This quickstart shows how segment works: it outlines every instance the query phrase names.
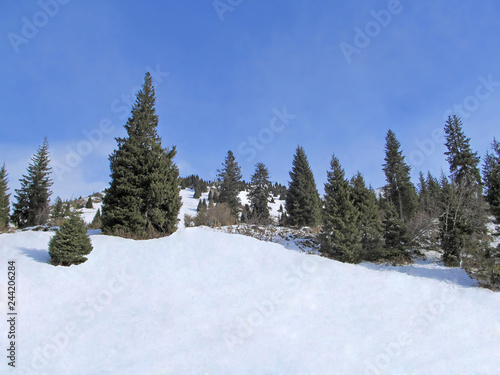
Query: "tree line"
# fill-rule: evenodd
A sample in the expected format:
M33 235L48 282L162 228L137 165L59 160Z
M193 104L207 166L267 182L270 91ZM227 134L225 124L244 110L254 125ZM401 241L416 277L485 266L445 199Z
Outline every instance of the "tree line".
M285 202L278 224L293 227L318 227L321 254L344 262L379 261L401 262L410 261L412 253L421 247L434 247L443 249L443 261L450 266L461 266L482 283L498 286L500 282L499 249L491 248L487 228L488 214L500 221L500 144L494 139L480 170L480 158L471 148L460 118L451 115L445 124L446 156L450 170L438 177L421 173L417 187L410 180L411 167L406 161L395 133L391 129L386 133L385 156L382 168L387 182L378 197L359 172L348 179L338 158L333 153L324 188L325 194L321 200L304 148L298 146L293 158L288 187L270 181L270 172L263 163L257 163L250 182L243 181L240 168L233 153L229 150L214 182L206 181L195 175L180 179L178 168L174 162L176 147L164 148L157 133L158 119L155 108L155 94L151 76L148 72L125 125L127 137L116 139L118 148L109 156L111 182L104 194L102 208L95 220L95 227L100 226L102 233L138 239L154 238L171 234L176 230L181 203L180 188L192 187L196 198L209 191L208 201L200 199L195 225L226 225L241 222L260 224L271 224L269 204L278 194ZM0 171L0 226L5 229L10 221L19 228L46 224L52 214L49 203L51 182L47 139L45 138L20 181L21 187L16 192L12 216L10 214L7 173L4 165ZM76 224L72 211L60 213L60 202L56 202L59 214L66 218L62 225ZM249 204L241 205L238 193L247 189Z

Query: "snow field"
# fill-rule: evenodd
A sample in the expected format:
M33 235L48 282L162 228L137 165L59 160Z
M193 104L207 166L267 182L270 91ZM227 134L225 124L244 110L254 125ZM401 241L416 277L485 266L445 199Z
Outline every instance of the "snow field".
M183 228L183 213L195 214L198 200L192 198L194 192L188 189L181 192L184 205L181 210L179 230L170 237L145 241L137 241L101 235L91 235L94 248L85 264L69 267L50 267L47 245L53 232L20 232L0 235L1 260L16 259L17 265L19 315L17 323L18 370L13 372L4 361L0 366L1 374L144 374L148 375L189 374L500 374L500 295L481 288L460 269L445 268L437 259L418 261L413 265L393 267L366 263L359 265L344 264L321 257L287 249L281 245L205 228ZM0 312L5 318L7 303L6 294L0 295ZM4 334L0 341L7 349L7 340Z
M494 374L500 366L500 296L485 289L463 287L429 278L411 276L396 272L372 270L284 249L281 245L262 242L249 237L221 233L202 228L183 228L167 238L145 241L136 241L99 235L91 237L95 249L85 264L66 268L48 265L47 245L51 232L21 232L0 236L0 249L7 259L17 259L19 277L19 364L30 374L376 374L460 374L465 373ZM0 305L5 308L6 302L3 294Z

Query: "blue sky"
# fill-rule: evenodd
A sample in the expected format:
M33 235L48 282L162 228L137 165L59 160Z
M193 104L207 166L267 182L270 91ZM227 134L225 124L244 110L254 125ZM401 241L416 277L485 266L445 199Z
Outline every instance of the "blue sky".
M419 170L439 175L442 168L447 172L441 136L446 114L459 111L473 148L483 157L494 136L500 139L500 3L493 1L383 1L343 2L222 0L218 1L148 1L8 0L0 3L0 36L1 75L0 110L1 115L0 162L6 161L12 193L37 146L48 136L54 169L54 196L69 198L101 190L109 184L109 154L116 146L115 137L124 135L124 127L133 99L148 69L155 74L159 130L164 146L177 145L176 161L182 175L195 174L213 180L228 150L233 150L247 181L258 161L268 165L272 179L286 184L296 146L303 145L321 193L333 151L350 177L358 170L373 187L384 185L383 162L386 130L394 130L409 161L415 181Z

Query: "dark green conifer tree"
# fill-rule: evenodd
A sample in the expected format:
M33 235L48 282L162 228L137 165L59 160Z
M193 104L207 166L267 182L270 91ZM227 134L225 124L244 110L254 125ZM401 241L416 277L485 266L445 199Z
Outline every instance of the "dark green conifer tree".
M63 205L63 203L60 197L57 197L54 204L52 206L51 215L51 219L52 223L57 225L59 221L65 217L65 209Z
M5 165L5 162L0 170L0 231L4 230L8 225L10 218L10 194L8 194L8 177Z
M429 172L427 173L427 177L424 177L424 175L421 171L419 175L418 192L418 202L419 204L418 208L420 212L424 212L429 217L434 220L439 214L439 210L438 210L440 195L441 194L439 181Z
M219 191L217 198L217 203L226 203L229 207L233 216L237 216L238 211L240 204L240 200L238 195L241 190L242 184L241 177L242 179L241 169L235 159L233 152L229 149L221 170L218 170L218 178L220 182Z
M430 203L429 210L433 216L437 216L438 209L439 205L438 203L440 198L441 191L441 187L438 179L429 172L428 173L426 181L427 185L427 189L429 194Z
M70 202L66 202L65 206L64 207L64 212L63 217L69 217L69 215L70 215L72 211Z
M100 229L102 225L101 215L101 211L99 207L90 225L90 228L95 229Z
M207 204L205 199L200 199L197 207L197 212L204 211L208 210L207 209Z
M56 197L55 201L52 207L51 215L53 219L63 218L64 216L64 208L63 203L60 197L58 197L60 196Z
M87 260L86 256L92 251L92 245L88 236L86 226L84 222L77 211L73 211L68 219L66 219L54 236L50 239L48 248L49 248L50 262L52 265L59 266L57 265L67 266L81 264Z
M132 108L132 113L125 126L127 137L123 138L117 138L118 147L110 156L111 182L103 201L102 212L102 225L103 233L122 235L128 237L149 238L172 234L177 229L178 215L181 205L181 199L179 193L179 171L173 161L176 151L175 145L171 150L162 148L161 139L157 134L158 118L155 112L155 93L150 73L147 73L142 88L137 95L136 101Z
M91 209L93 208L93 204L92 199L93 198L89 197L86 203L85 208L87 209Z
M360 220L359 212L355 207L350 189L349 182L345 177L344 171L341 167L337 158L333 154L331 162L331 171L327 171L327 182L325 186L324 211L323 216L323 224L320 236L321 251L323 255L339 260L343 262L357 263L362 260L362 233L359 226Z
M430 193L428 187L427 182L424 176L423 172L420 171L419 174L418 191L418 195L419 209L428 212L430 204Z
M196 185L193 198L197 199L201 197L202 191L201 193L201 189L198 185L197 187Z
M486 227L487 215L487 208L484 200L479 196L477 196L477 186L466 179L459 184L449 180L443 175L441 181L442 189L442 193L440 201L443 211L439 218L440 220L440 234L441 246L443 250L443 260L446 266L457 267L461 265L463 259L468 260L473 253L475 258L488 251L488 240ZM467 265L463 266L467 271Z
M50 177L51 169L49 166L50 161L48 149L48 140L45 138L42 146L39 147L37 153L31 158L31 162L27 169L27 174L20 178L21 188L15 190L17 203L15 201L12 217L13 222L20 228L31 226L47 224L50 214L50 207L49 200L52 193L49 188L53 185Z
M480 158L478 156L476 152L473 152L470 146L470 138L467 138L462 128L462 123L459 117L452 115L454 116L449 116L444 129L446 142L445 144L448 150L445 154L450 167L450 176L455 183L460 183L465 179L473 183L481 184L481 177L479 167Z
M410 259L408 252L406 250L408 245L409 239L407 227L399 215L392 201L385 198L382 202L382 206L384 210L383 227L384 225L384 257L389 260L406 261Z
M395 133L389 130L386 137L386 144L385 149L386 155L384 160L383 169L385 173L387 183L385 195L394 205L401 219L407 222L415 215L418 199L415 188L410 179L410 166L405 162L405 158L400 149L400 144L396 137Z
M269 219L269 207L268 205L271 194L271 183L269 180L269 171L263 163L257 163L255 171L251 178L250 190L248 196L250 202L252 219L253 219L259 222L263 222Z
M440 216L440 230L441 244L444 252L443 259L446 265L453 266L460 266L463 259L470 260L468 254L476 256L488 251L487 229L486 224L488 220L486 207L482 192L481 178L479 168L480 159L470 146L470 139L466 137L463 131L461 120L456 116L449 116L445 126L445 136L447 149L445 153L450 167L450 181L443 175L442 180L442 195L441 202L443 206L443 212Z
M287 224L293 226L315 226L321 223L321 201L316 186L313 174L303 148L298 146L295 153L292 165L292 171L289 172L291 180L287 191L285 205L287 213Z
M366 187L363 176L358 172L351 180L351 191L354 207L359 211L359 218L358 223L362 235L361 242L363 253L363 260L377 260L382 256L383 238L383 227L380 215L378 202L374 191Z

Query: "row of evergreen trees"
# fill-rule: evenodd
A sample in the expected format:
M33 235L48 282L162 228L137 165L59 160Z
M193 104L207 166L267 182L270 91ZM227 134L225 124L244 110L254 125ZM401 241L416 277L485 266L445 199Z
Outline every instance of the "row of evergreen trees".
M321 226L320 240L322 254L347 262L382 259L403 260L409 258L406 250L433 231L438 233L437 241L444 251L444 260L449 265L463 264L478 277L490 280L497 277L498 251L489 248L486 227L488 209L498 217L500 207L499 188L500 147L495 139L490 153L486 155L482 181L479 166L480 158L471 149L459 118L451 115L445 126L447 155L450 166L450 176L442 175L440 181L428 173L427 180L421 174L418 192L410 179L410 167L406 162L395 134L389 129L386 138L385 157L383 167L387 183L378 199L359 173L348 181L336 155L332 156L325 186L325 196L321 201L304 149L299 146L294 155L281 223L290 226ZM148 72L142 88L139 92L126 125L127 137L117 139L118 147L110 156L111 181L105 195L99 219L103 233L136 238L151 238L170 234L175 231L181 204L179 183L193 183L198 189L198 195L207 188L207 182L195 178L180 180L178 169L173 160L177 149L164 148L157 133L158 119L155 110L155 94L151 76ZM241 170L230 150L218 174L209 202L221 207L226 207L235 220L265 223L269 218L269 202L277 188L284 194L283 187L269 182L269 170L262 163L258 163L249 183L242 181ZM18 228L46 223L50 214L49 203L51 185L47 138L29 164L27 175L23 175L20 189L16 189L16 201L11 219ZM4 165L0 172L0 225L8 225L9 199L7 187L7 173ZM247 186L250 205L242 208L238 195Z
M410 179L411 167L406 161L395 133L389 130L386 136L385 155L383 169L387 182L378 198L371 187L367 187L362 175L358 172L352 179L347 179L338 159L333 155L327 177L324 200L320 199L306 155L302 147L298 147L294 155L285 204L286 210L279 223L290 226L321 226L320 240L322 254L346 262L374 261L378 260L405 261L410 259L409 250L423 246L442 247L444 264L451 266L462 266L473 276L488 285L498 285L500 274L500 251L490 247L491 239L487 232L488 214L492 213L500 223L500 144L494 139L491 151L486 156L483 168L483 180L479 168L480 158L470 147L470 139L465 136L460 118L451 115L445 124L446 144L446 158L450 167L450 173L447 177L443 172L439 180L428 172L427 180L421 172L417 189ZM238 197L241 187L241 170L230 150L218 175L217 189L220 193L216 202L227 204L234 216L245 222L264 222L269 216L269 206L272 189L267 168L261 163L257 164L249 186L248 196L250 204L242 208Z
M191 176L183 177L179 178L179 184L182 189L190 188L194 189L194 198L197 199L201 197L202 193L207 192L210 182L202 179L197 175L189 175Z

